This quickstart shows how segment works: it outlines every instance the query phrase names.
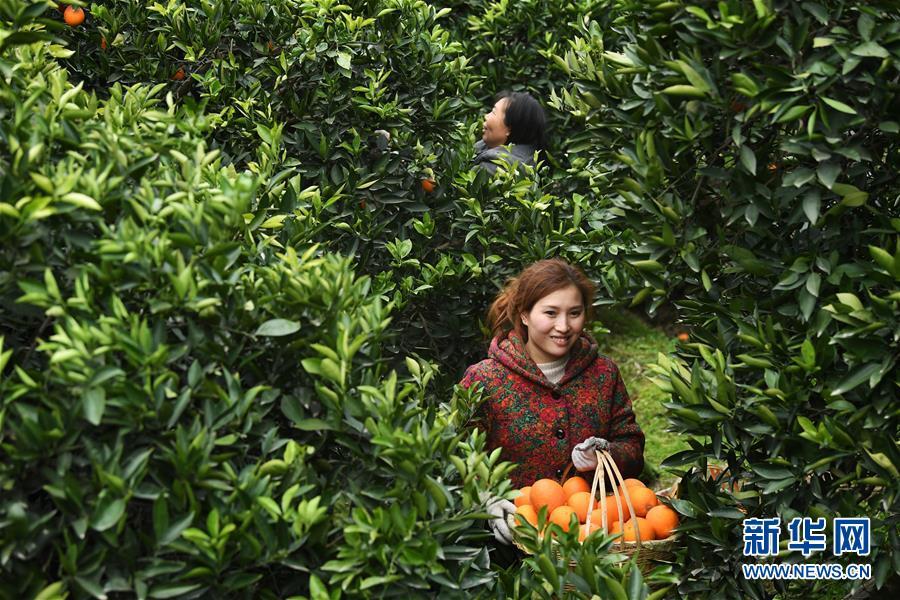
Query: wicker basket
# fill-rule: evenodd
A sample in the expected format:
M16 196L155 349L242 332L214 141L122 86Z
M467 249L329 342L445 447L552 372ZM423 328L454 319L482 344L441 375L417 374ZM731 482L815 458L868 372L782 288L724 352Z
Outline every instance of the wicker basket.
M608 451L597 451L598 465L595 471L591 487L589 506L586 522L589 531L594 513L594 501L600 488L600 510L602 531L608 531L609 525L606 518L606 504L608 500L603 491L607 477L612 483L613 496L617 506L618 514L623 514L623 501L632 516L635 511L627 488L624 484L624 479ZM624 556L623 562L633 557L642 574L647 575L655 566L657 561L670 562L674 557L674 549L679 536L677 532L662 540L641 540L639 531L635 531L637 540L633 542L623 542L620 536L610 549ZM658 492L658 495L677 497L677 483L672 489ZM571 464L562 475L563 483L571 470ZM528 551L514 539L514 544L524 552ZM571 566L578 566L574 560Z

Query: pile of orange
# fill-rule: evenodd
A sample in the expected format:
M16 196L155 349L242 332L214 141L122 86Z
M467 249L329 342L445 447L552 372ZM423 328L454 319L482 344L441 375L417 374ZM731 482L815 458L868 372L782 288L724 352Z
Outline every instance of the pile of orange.
M552 479L542 479L520 489L520 495L515 498L517 522L527 521L537 528L538 522L538 513L542 507L547 506L548 523L554 523L566 531L570 529L571 515L576 515L581 526L578 538L583 541L588 534L586 522L590 501L590 485L582 477L574 476L561 485ZM642 541L668 538L679 523L678 515L674 510L660 503L655 493L637 479L626 479L621 487L627 487L636 514L631 515L620 490L620 495L624 515L620 518L615 495L606 496L606 515L610 534L623 533L622 541L635 541L638 532ZM591 520L591 531L600 530L602 526L601 503L595 500Z

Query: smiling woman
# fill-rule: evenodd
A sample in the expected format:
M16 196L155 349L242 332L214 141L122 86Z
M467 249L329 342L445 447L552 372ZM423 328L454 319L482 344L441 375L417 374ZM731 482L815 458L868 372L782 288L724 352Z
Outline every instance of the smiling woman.
M546 145L546 117L540 104L527 92L501 92L497 97L492 109L485 117L482 132L482 138L475 145L476 156L472 159L475 166L494 173L501 164L535 164L535 154L544 150Z
M638 477L643 467L644 436L637 422L619 370L612 360L598 353L597 341L584 329L590 321L595 287L580 269L560 259L537 261L508 282L492 304L487 318L493 335L487 359L469 367L460 385L465 388L481 386L486 397L474 415L472 424L487 432L487 448L502 448L501 457L520 465L510 477L519 488L541 478L559 479L570 461L580 470L590 470L596 467L593 451L581 453L577 447L587 441L608 448L624 477Z

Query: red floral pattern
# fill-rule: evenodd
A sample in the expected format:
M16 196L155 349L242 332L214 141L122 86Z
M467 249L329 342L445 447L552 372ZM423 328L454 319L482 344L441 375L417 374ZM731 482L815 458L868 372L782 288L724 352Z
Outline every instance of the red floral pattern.
M559 480L562 470L571 462L572 447L591 436L603 437L610 442L610 451L624 478L639 476L643 466L644 435L636 422L631 403L618 369L612 360L598 353L597 342L584 331L570 353L563 377L558 384L550 383L526 352L523 340L513 331L492 340L488 358L468 368L460 385L466 389L475 384L483 386L486 397L473 418L473 424L486 431L488 449L501 448L502 458L520 464L510 476L515 486L521 487L545 477Z

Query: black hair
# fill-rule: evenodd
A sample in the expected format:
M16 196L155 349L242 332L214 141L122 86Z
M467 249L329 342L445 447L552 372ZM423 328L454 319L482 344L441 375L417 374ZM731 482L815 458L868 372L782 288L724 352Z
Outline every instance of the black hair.
M496 100L507 98L504 123L511 130L507 143L520 144L529 144L540 150L546 150L546 116L543 109L536 99L526 92L515 92L503 91L498 94Z

